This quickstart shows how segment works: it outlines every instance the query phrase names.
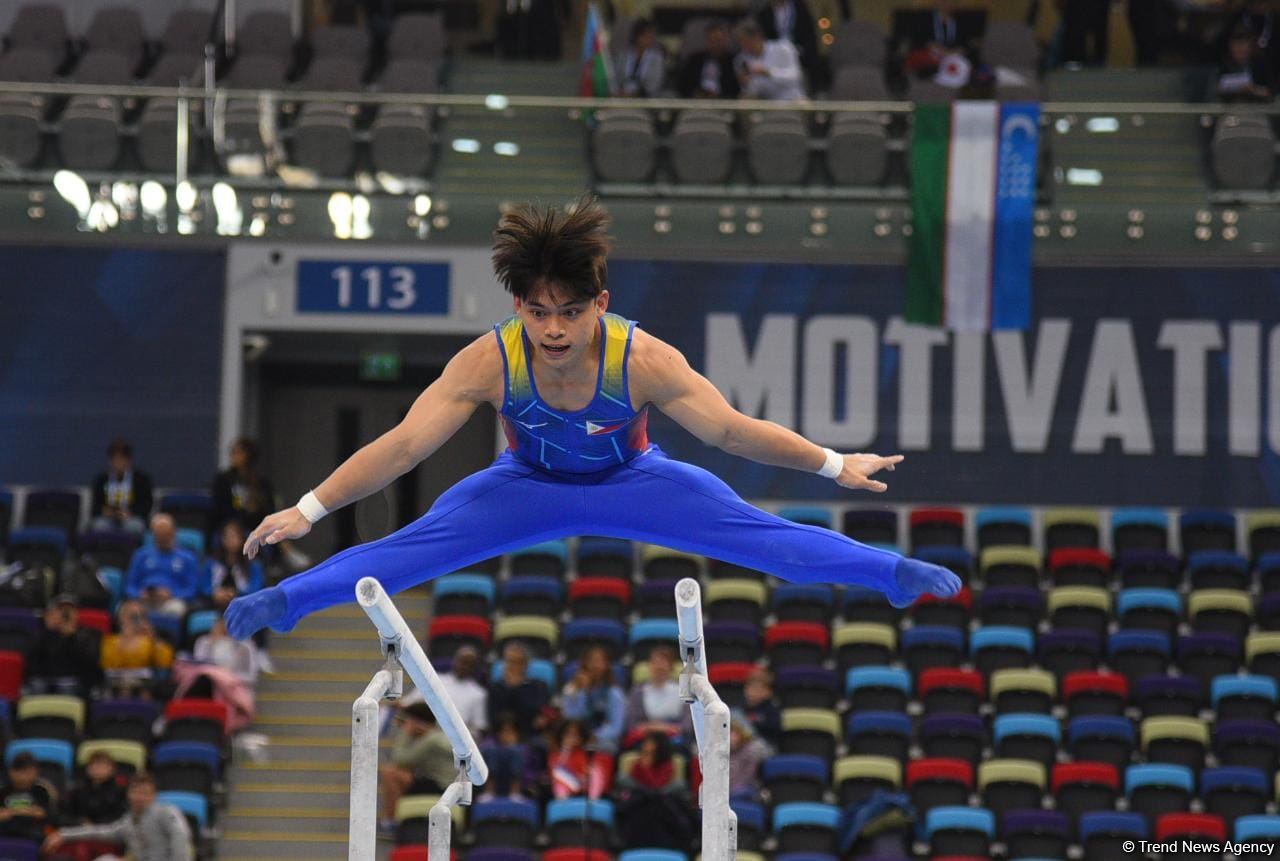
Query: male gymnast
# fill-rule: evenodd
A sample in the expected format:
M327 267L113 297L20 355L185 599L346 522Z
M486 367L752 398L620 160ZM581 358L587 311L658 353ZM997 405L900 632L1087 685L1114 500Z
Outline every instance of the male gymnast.
M838 454L772 422L751 418L737 411L676 349L607 310L608 215L592 200L567 209L520 207L503 216L495 234L493 261L496 278L513 297L515 314L461 350L416 401L402 422L351 456L297 504L268 516L248 537L243 551L252 559L263 545L302 537L326 514L374 493L430 456L485 402L498 411L509 446L493 464L448 489L421 518L383 539L350 548L279 584L232 601L225 616L230 634L241 639L266 626L284 633L310 613L353 599L356 581L375 576L390 593L534 543L578 535L599 535L650 542L766 572L788 581L854 584L876 588L900 608L926 593L949 598L962 588L958 576L944 568L859 543L830 530L793 523L749 505L710 472L669 458L647 438L647 409L654 406L705 443L763 464L817 473L847 488L883 492L887 485L871 476L903 461L902 455Z

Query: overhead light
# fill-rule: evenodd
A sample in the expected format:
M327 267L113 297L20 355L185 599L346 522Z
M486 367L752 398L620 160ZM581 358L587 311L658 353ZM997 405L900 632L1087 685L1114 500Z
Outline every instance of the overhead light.
M352 238L363 240L371 238L373 233L370 221L371 211L371 203L365 195L355 195L352 200Z
M263 213L256 213L251 220L248 233L254 237L260 237L264 235L266 230L267 218Z
M184 213L180 213L177 220L177 232L181 235L192 235L195 231L195 223L191 215Z
M509 100L505 95L497 94L490 94L485 97L485 107L491 110L505 110L509 105Z
M89 209L85 220L89 227L99 232L105 232L116 227L119 222L119 212L114 204L106 200L97 200L92 203Z
M352 235L352 222L353 204L351 196L345 192L335 192L330 195L327 208L329 217L333 225L335 237L339 239L350 239Z
M1069 168L1066 173L1066 180L1068 184L1080 186L1100 186L1103 180L1103 176L1101 171L1095 169L1073 168Z
M217 234L227 236L235 236L240 234L243 224L243 213L238 204L236 192L230 185L224 182L217 182L212 189L212 199L217 221Z
M175 199L180 210L185 213L190 213L194 208L198 198L198 193L195 187L191 182L185 180L177 184L175 191Z
M383 190L392 195L403 195L408 189L408 185L402 178L394 174L383 171L380 171L375 174L375 178Z
M455 152L467 154L474 154L479 152L481 148L480 141L468 138L459 138L452 141L451 147Z
M493 149L496 155L513 157L519 155L519 145L513 142L501 141L494 144Z
M1117 118L1113 117L1092 117L1086 121L1085 127L1087 131L1094 133L1116 133L1119 129L1119 122Z
M87 185L83 178L73 171L63 169L56 172L54 176L54 187L62 198L74 208L81 219L85 219L89 214L92 202L91 194Z
M167 201L167 193L163 185L153 180L148 180L142 184L140 191L140 200L143 211L153 217L159 217L164 214Z
M413 206L413 210L414 214L420 217L426 217L431 211L433 202L431 197L426 194L420 194L414 197Z
M114 182L111 188L111 199L118 209L125 211L133 211L137 206L139 191L138 186L131 182Z

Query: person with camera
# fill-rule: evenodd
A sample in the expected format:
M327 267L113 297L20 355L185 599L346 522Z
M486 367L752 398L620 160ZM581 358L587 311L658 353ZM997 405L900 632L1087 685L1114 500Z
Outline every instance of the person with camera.
M613 680L609 655L604 647L596 645L588 648L582 653L577 671L563 689L561 696L561 708L564 719L584 722L590 731L590 738L600 750L611 753L617 752L623 731L626 703L622 690Z
M57 693L87 697L95 686L101 683L102 673L99 665L101 641L97 631L79 627L79 606L77 598L68 592L58 596L44 612L44 626L27 656L27 670L26 687L32 693Z
M155 635L146 617L142 604L134 599L121 602L117 611L118 633L108 635L103 639L101 651L101 667L105 671L108 684L116 697L150 696L155 674L161 670L167 670L173 665L174 649Z

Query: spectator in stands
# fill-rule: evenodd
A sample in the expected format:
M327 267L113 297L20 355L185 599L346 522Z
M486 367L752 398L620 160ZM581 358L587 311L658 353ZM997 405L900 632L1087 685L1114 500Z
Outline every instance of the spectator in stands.
M1135 47L1136 59L1138 66L1149 66L1157 63L1170 33L1176 25L1176 14L1169 0L1128 0L1127 15Z
M654 729L663 730L679 730L688 708L679 696L679 686L672 673L676 656L675 649L665 645L653 647L648 658L649 678L643 684L633 685L628 696L624 720L626 733L630 734L638 730Z
M243 437L234 441L230 450L230 466L215 477L211 492L210 533L234 519L248 535L263 518L274 510L274 493L270 480L261 474L259 464L260 455L257 443L251 439Z
M145 530L146 519L150 513L153 501L152 481L149 475L134 468L131 443L118 438L110 443L107 450L108 470L95 478L92 487L91 528L96 531L126 531L140 534Z
M705 50L693 53L685 59L679 72L677 85L679 94L687 98L735 99L739 96L740 87L734 61L733 45L729 27L724 21L714 20L707 24Z
M620 93L623 97L652 98L660 95L665 77L666 58L664 50L657 40L657 29L652 21L641 18L633 24L628 45L621 58L617 71Z
M149 697L157 672L171 668L174 656L173 648L155 635L148 621L142 604L135 600L125 600L117 608L117 625L119 633L111 634L103 638L101 650L101 666L105 670L108 684L116 696L128 697L137 696Z
M7 770L7 783L0 795L0 837L27 839L37 843L42 837L45 825L54 811L55 791L40 777L37 760L29 752L21 752L14 757Z
M44 626L26 659L27 687L31 693L63 693L86 697L101 680L100 656L101 640L97 631L80 627L78 602L74 595L63 593L44 612Z
M528 746L522 743L518 721L513 714L505 713L497 716L493 725L495 729L493 739L482 748L483 757L489 768L489 779L485 785L484 799L497 797L522 799L530 760Z
M497 727L499 715L509 715L515 719L520 737L527 739L544 728L543 712L550 698L546 685L542 681L529 678L528 673L530 658L527 650L519 643L508 643L503 650L502 676L490 683L487 700L490 726Z
M646 734L638 750L639 756L630 763L626 771L618 775L618 786L623 789L659 793L681 792L686 786L683 776L676 772L671 739L667 733L658 729Z
M256 683L261 667L260 659L257 648L251 640L239 641L228 636L224 619L219 617L214 622L209 632L197 638L193 646L193 656L196 661L203 662L220 668L232 674L242 682L252 688Z
M985 13L978 11L957 11L955 0L939 0L932 11L912 13L907 20L907 49L904 68L909 76L934 78L950 59L961 58L969 62L985 29Z
M1227 50L1219 70L1217 93L1224 102L1270 102L1274 96L1272 88L1274 80L1270 67L1252 32L1246 28L1242 27L1234 31L1229 38Z
M765 667L756 667L746 678L744 684L744 715L759 736L772 745L777 745L780 740L781 730L781 711L774 697L771 672Z
M140 600L150 612L180 617L185 614L188 601L195 597L200 568L199 562L193 553L177 545L177 529L173 517L164 513L154 515L151 520L152 546L141 547L133 554L125 580L124 593L128 598Z
M240 524L234 519L226 522L219 533L219 542L207 561L200 594L211 602L214 608L222 611L236 597L258 591L263 587L263 574L261 564L256 560L249 560L242 554L246 535Z
M127 792L129 810L118 819L108 824L79 826L53 831L44 842L45 852L56 852L66 841L87 839L123 843L127 850L126 854L130 861L193 861L192 836L186 818L177 807L156 801L157 791L154 779L146 773L138 773L130 779Z
M757 797L760 790L759 771L761 763L773 754L771 746L757 735L754 727L749 719L740 711L734 710L731 716L730 739L730 795Z
M758 25L751 19L739 24L736 33L740 50L735 60L735 67L739 78L741 98L781 101L803 100L805 96L803 76L795 46L784 40L766 41Z
M406 794L430 793L435 794L443 792L456 776L456 771L452 746L442 730L438 726L428 706L420 701L401 707L396 718L398 729L388 761L380 767L380 777L383 811L380 827L384 833L394 830L394 815L397 802Z
M85 766L84 776L69 793L63 817L67 825L102 824L114 821L123 816L127 808L126 788L129 782L124 775L120 774L116 763L107 751L97 750L91 754Z
M548 772L553 798L560 799L584 795L592 799L600 798L608 793L614 759L608 753L597 750L595 746L588 746L589 728L582 720L567 720L560 725L555 736L555 742L548 756Z
M1280 9L1274 3L1267 0L1249 0L1230 24L1227 32L1232 35L1239 29L1246 29L1251 33L1260 52L1266 59L1268 65L1273 71L1280 69Z
M686 784L682 775L677 771L670 738L664 731L652 731L642 740L637 756L618 777L618 823L624 846L636 847L683 849L693 843L693 827L685 794Z
M1057 0L1061 21L1061 57L1063 62L1105 66L1107 60L1109 23L1111 0Z
M585 722L593 742L602 750L614 752L618 749L624 725L625 711L625 698L621 688L614 683L609 653L602 646L590 646L582 653L577 671L561 692L561 708L563 716L568 720Z
M812 87L822 81L815 24L807 0L770 0L756 13L755 20L766 40L784 40L790 42L796 50L800 64L807 74Z
M441 674L440 679L445 690L452 699L468 729L477 737L482 736L489 728L487 703L488 695L486 688L476 679L480 656L476 649L470 646L463 646L456 650L449 673Z

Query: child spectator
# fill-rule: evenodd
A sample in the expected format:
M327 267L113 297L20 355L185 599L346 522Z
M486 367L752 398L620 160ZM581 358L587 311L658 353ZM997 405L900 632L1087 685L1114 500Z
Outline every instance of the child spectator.
M106 672L107 681L114 694L121 697L138 696L149 697L157 673L172 666L174 655L173 648L155 635L145 615L142 604L135 600L122 601L117 611L118 633L103 637L101 652L101 666Z
M42 839L45 825L54 811L56 792L39 776L38 763L32 754L23 751L14 757L7 770L8 781L0 796L0 836L30 840L36 842Z
M758 774L762 762L772 755L773 751L769 744L759 737L751 723L741 711L734 710L731 717L730 738L730 794L734 796L745 796L753 799L759 797L760 787Z
M143 532L153 501L152 481L148 475L134 468L131 445L128 441L118 439L111 442L107 450L108 470L96 476L92 485L91 528L97 531L126 531L138 534Z
M561 724L555 736L555 743L548 756L548 775L553 797L559 799L585 795L593 800L608 794L613 761L609 754L587 749L588 728L584 722L577 720L568 720Z
M80 628L78 602L74 595L63 593L44 612L44 627L27 657L27 687L31 693L64 693L86 697L101 680L100 654L101 640L97 631Z
M126 597L142 601L148 611L179 617L185 614L188 601L195 597L200 565L194 554L183 548L177 546L177 529L174 519L168 514L153 515L150 523L154 544L140 548L133 554L125 580L124 590Z
M482 748L483 756L490 770L483 798L489 799L499 797L521 799L523 795L529 762L528 746L522 743L517 718L510 713L498 715L494 723L494 738Z
M1246 28L1239 28L1230 35L1226 53L1220 67L1217 88L1219 97L1225 102L1267 102L1273 98L1272 84L1273 78L1265 56L1258 46L1253 33Z
M591 646L582 653L577 672L562 690L561 711L566 720L585 722L589 734L601 749L611 753L618 749L623 729L625 713L625 697L620 688L613 682L612 669L607 650L600 646Z
M633 686L628 697L625 715L625 725L627 733L653 728L678 731L688 708L679 695L679 685L672 675L676 654L673 648L663 645L652 649L648 658L649 678L644 683Z
M733 46L729 25L720 20L713 20L706 25L706 50L693 53L685 59L679 71L677 85L680 95L686 98L735 99L739 96L739 82L735 68Z
M150 775L140 773L130 779L127 792L129 810L114 822L98 825L87 825L62 829L53 832L45 839L44 848L47 853L55 853L68 841L88 839L124 843L129 861L190 861L194 858L191 833L186 818L179 809L170 804L156 802L157 792L154 780Z
M625 773L618 775L618 785L621 789L665 793L682 791L685 787L684 778L676 773L671 740L666 732L656 730L648 733L641 742L638 758L633 761Z
M215 609L224 610L231 601L238 596L255 592L263 588L263 574L261 564L244 556L242 549L247 535L237 520L228 520L218 533L218 541L206 564L205 576L199 593L210 600Z
M657 30L653 22L647 19L639 19L632 25L629 45L623 53L618 68L618 76L622 97L650 98L660 96L665 76L665 52L657 40Z
M127 779L118 770L116 763L106 751L98 750L91 755L85 767L84 777L69 793L63 819L67 825L102 824L114 821L124 815L127 805L126 795Z
M693 843L693 825L684 794L686 783L676 771L671 742L664 731L654 731L646 735L639 748L639 756L618 779L618 813L619 830L625 846L681 849Z
M771 672L763 667L756 667L746 678L744 684L744 715L759 736L771 745L777 745L781 735L781 711L774 698Z
M542 713L549 700L549 691L542 681L528 678L528 669L530 661L528 652L522 645L512 642L503 647L502 676L490 683L487 700L490 725L497 726L498 715L509 715L516 721L520 738L529 739L542 728Z

